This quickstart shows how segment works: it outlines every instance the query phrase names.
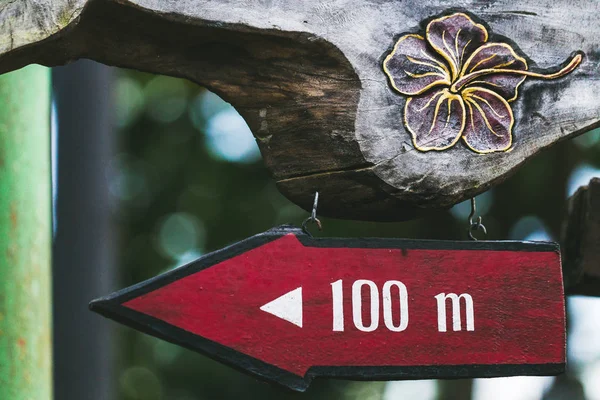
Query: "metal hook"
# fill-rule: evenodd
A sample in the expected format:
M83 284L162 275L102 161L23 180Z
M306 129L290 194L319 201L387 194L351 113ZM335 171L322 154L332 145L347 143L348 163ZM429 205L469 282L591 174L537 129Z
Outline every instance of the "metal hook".
M312 237L312 234L308 231L307 226L308 222L312 222L316 224L319 230L322 230L322 225L320 220L316 217L318 202L319 195L318 190L315 194L313 206L311 214L307 219L303 221L302 226L302 231L306 234Z
M473 222L473 218L476 212L476 203L474 197L470 199L471 205L471 211L468 218L469 225L468 232L468 236L470 240L478 241L478 239L473 236L473 232L478 230L482 230L484 234L487 234L487 231L485 227L482 223L482 216L477 216L477 222Z

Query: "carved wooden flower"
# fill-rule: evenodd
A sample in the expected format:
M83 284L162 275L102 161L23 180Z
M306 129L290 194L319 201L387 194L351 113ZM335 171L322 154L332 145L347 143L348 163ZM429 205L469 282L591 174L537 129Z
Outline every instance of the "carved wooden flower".
M420 151L443 150L454 145L462 137L467 146L478 153L488 153L508 150L511 146L514 117L510 103L517 98L519 85L528 77L551 79L562 77L574 70L582 60L582 54L575 55L565 67L556 73L544 74L528 71L527 61L518 55L508 43L488 42L488 32L484 26L476 23L465 13L457 13L433 20L427 25L425 37L417 34L407 34L401 37L384 61L383 68L395 90L408 97L404 112L404 122L413 139L414 146Z

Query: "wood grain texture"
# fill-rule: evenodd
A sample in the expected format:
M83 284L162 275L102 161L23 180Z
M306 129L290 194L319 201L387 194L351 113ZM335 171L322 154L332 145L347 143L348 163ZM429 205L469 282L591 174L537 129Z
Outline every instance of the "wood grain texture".
M312 239L293 226L281 226L205 256L187 265L91 303L92 310L144 332L189 348L263 379L303 391L315 377L376 380L488 377L522 375L551 375L563 372L565 360L565 318L559 250L557 244L540 242L487 242L417 241L397 239ZM264 311L265 305L291 292L296 296L293 304L281 309L290 319ZM450 298L439 301L438 296L456 295L456 305ZM470 296L473 312L469 313L468 300L457 296ZM337 284L339 296L333 295L333 284ZM406 293L403 301L400 286L405 286ZM394 282L388 296L385 286ZM440 310L444 310L446 317L440 317Z
M377 220L403 220L434 209L445 208L482 192L506 178L523 162L548 146L596 127L600 120L600 63L600 4L595 0L556 1L551 0L495 1L462 0L453 3L454 10L468 11L482 20L496 36L530 57L528 63L535 71L560 65L575 51L582 51L585 58L576 71L558 81L526 81L513 108L516 122L511 152L481 155L459 145L442 152L417 152L401 119L406 98L391 89L382 68L382 62L402 33L422 31L424 21L449 12L447 2L440 0L414 2L409 5L396 1L331 0L322 2L290 1L183 0L169 2L154 0L17 0L0 4L0 73L34 63L57 66L79 58L90 58L110 65L187 78L216 92L238 109L253 131L267 165L282 192L305 209L310 208L315 190L321 192L320 211L327 216Z
M563 223L562 236L564 273L565 287L568 294L580 294L600 297L600 178L593 178L587 186L580 187L576 193L569 199L568 212Z

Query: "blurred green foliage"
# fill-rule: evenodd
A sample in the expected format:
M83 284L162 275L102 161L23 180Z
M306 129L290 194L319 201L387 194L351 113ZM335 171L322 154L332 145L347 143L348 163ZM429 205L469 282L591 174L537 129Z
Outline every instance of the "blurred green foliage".
M299 224L308 214L281 196L262 164L253 139L243 121L229 105L197 85L183 80L121 70L115 88L119 151L111 163L109 176L119 234L119 269L123 288L145 280L206 253L283 223ZM600 166L600 131L596 130L577 139L559 144L535 158L504 183L478 198L479 211L484 212L483 222L488 229L488 239L558 238L568 190L587 174L597 173ZM120 338L119 396L123 400L262 399L286 399L300 396L262 383L197 354L126 328L119 328ZM367 236L442 239L465 239L469 204L460 204L448 212L433 212L427 218L401 223L372 223L323 219L324 231L317 236ZM352 384L335 381L319 381L312 386L310 399L337 399ZM382 386L373 385L370 390L379 393Z

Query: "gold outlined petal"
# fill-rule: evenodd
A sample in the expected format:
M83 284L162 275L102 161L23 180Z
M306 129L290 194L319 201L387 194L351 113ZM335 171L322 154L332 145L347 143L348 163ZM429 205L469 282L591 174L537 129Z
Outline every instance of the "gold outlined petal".
M442 151L454 146L460 139L465 128L466 116L464 101L461 96L452 93L447 89L441 89L418 96L408 98L404 110L404 124L411 135L412 141L415 148L421 151Z
M450 77L450 72L443 61L436 59L437 54L429 54L426 42L422 36L415 34L408 34L399 38L390 54L386 57L383 63L383 68L392 87L401 94L409 96L422 94L434 87L439 86L448 86L451 84Z
M476 23L470 16L464 13L456 13L445 16L430 21L426 28L426 34L427 42L449 63L452 75L451 76L453 81L458 78L462 67L461 62L465 55L465 51L472 45L476 48L487 41L489 36L486 28L481 24ZM446 40L453 42L455 50L453 51ZM433 27L439 28L441 32L432 33ZM449 39L448 35L455 35Z
M520 61L523 65L524 70L527 70L528 68L527 60L516 53L512 46L506 43L496 42L490 42L483 45L479 47L472 53L464 64L461 72L461 76L466 75L466 71L475 58L483 51L497 47L508 51L513 60ZM473 66L469 72L470 73L478 67L483 63L489 61L488 59L479 62L474 66ZM497 51L491 53L495 56L498 56L499 54ZM494 68L498 68L495 65Z
M468 148L480 154L484 154L507 151L512 145L513 139L514 115L508 102L502 96L491 90L479 87L470 87L463 91L463 96L469 109L468 120L462 136L464 142ZM485 111L483 106L477 102L482 99L486 100L483 103L487 109ZM499 113L500 108L506 113ZM477 110L475 113L473 107Z
M501 71L510 66L516 70L525 71L529 68L526 59L518 55L512 47L505 43L487 43L474 51L465 63L461 72L461 78L453 84L453 90L460 91L460 85L468 87L474 85L481 87L486 85L493 89L509 102L515 101L518 96L518 88L524 82L525 77L498 72L480 76L473 81L466 81L465 77L474 74L483 69L491 71Z

